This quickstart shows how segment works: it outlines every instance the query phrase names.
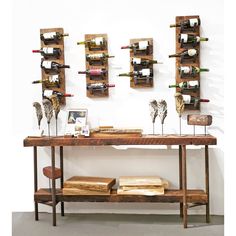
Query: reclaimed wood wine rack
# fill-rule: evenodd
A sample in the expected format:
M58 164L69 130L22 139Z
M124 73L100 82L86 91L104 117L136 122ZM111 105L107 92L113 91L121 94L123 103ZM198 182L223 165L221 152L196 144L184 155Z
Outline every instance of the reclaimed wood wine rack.
M54 43L52 43L45 45L43 41L41 39L41 48L46 47L60 48L61 50L61 54L59 58L55 59L53 59L49 58L45 60L55 61L56 62L64 65L65 64L64 55L64 37L62 37L58 42L58 44ZM42 85L42 91L44 91L46 89L51 90L65 94L66 92L65 73L65 69L63 68L61 68L59 72L59 79L60 77L59 87L51 87L50 85L49 89L43 82ZM49 28L45 29L40 29L40 35L46 33L53 32L57 32L61 34L64 34L64 29L62 28ZM56 73L48 73L50 74L45 73L44 69L41 69L42 73L42 80L46 80L47 79L49 75L52 75ZM66 103L66 101L65 97L60 97L59 101L61 105L65 105Z
M103 76L91 78L92 77L88 74L86 74L86 82L87 97L93 98L100 97L108 97L109 95L109 86L107 89L103 90L89 90L87 87L87 86L91 84L98 83L109 84L108 73L108 60L105 60L104 63L100 64L93 64L89 63L89 59L88 61L86 57L86 70L100 69L104 69L106 72ZM108 54L108 38L107 34L85 34L85 41L91 41L89 40L94 39L97 37L101 37L103 38L105 43L103 48L101 48L97 50L90 50L86 45L85 50L85 56L89 54L100 54L105 53L103 54Z
M200 85L200 76L199 72L194 78L191 77L181 78L180 75L178 68L181 66L194 66L200 68L200 44L198 44L194 47L190 47L198 50L198 55L195 62L193 61L187 61L187 60L182 63L181 64L181 59L178 57L176 57L176 84L187 81L198 81ZM180 27L176 27L176 53L182 52L182 51L188 49L186 48L181 48L181 43L179 43L179 36L181 33L181 29ZM186 94L191 96L192 97L196 98L200 98L200 86L199 88L192 91L193 90L183 90L185 91L181 94ZM198 15L195 15L191 16L176 16L176 24L177 24L185 20L186 20L194 18L199 18L199 16ZM195 107L193 104L185 104L185 111L192 110L200 110L200 106L201 104L200 102L199 105ZM189 33L198 36L200 36L200 31L199 26L196 26L194 32L190 32L186 31L182 33ZM176 88L176 92L181 92L181 88Z
M132 48L130 51L130 72L135 72L133 71L144 69L140 66L139 68L136 68L136 66L131 64L132 58L141 58L151 60L153 60L153 38L140 38L138 39L130 39L130 45L143 41L148 41L149 43L149 47L146 54L145 53L139 54L141 53L135 53L135 52ZM133 77L131 77L130 83L130 87L135 88L142 88L153 87L153 79L154 75L152 75L150 79L149 80L145 79L135 81ZM149 68L152 72L153 73L153 64L147 65L149 66L144 68Z

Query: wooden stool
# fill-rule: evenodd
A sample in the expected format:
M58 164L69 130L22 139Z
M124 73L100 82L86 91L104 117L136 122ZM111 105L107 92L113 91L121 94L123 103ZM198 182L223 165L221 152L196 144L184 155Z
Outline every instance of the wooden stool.
M45 167L43 169L43 173L49 180L49 187L51 192L51 185L50 178L51 180L53 179L57 179L61 177L62 176L61 174L61 170L60 168L56 168L55 166L54 177L52 174L52 167L50 166Z

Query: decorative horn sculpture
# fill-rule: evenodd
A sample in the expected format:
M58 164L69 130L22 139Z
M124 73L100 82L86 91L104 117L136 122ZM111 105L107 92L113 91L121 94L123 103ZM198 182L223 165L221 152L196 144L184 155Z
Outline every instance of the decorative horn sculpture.
M153 126L153 134L155 134L154 126L156 117L157 117L158 113L158 105L156 100L151 100L149 104L150 110L150 115L152 120Z
M37 102L34 102L33 105L34 106L36 110L36 114L38 122L38 127L40 131L40 126L42 118L43 118L43 114L41 104Z
M163 134L163 127L164 121L167 115L167 104L165 100L161 99L162 100L158 100L157 104L158 110L158 115L160 118L162 126L162 136Z
M179 122L180 136L181 134L181 120L182 114L184 111L185 106L184 103L183 97L181 93L178 92L176 93L175 94L176 110L179 115Z
M43 103L45 115L47 119L48 127L48 135L50 138L50 121L53 115L53 107L51 101L47 99L43 99L42 103Z
M56 121L56 137L58 134L58 127L57 125L58 115L60 111L60 105L59 100L57 96L58 95L52 95L50 98L52 102L53 107Z

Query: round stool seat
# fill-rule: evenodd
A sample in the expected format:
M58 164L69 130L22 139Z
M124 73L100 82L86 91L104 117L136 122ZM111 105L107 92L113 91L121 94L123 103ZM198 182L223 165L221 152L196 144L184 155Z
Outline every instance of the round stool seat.
M52 167L50 166L46 166L48 167L44 167L43 170L43 174L50 179L57 179L61 177L61 170L60 168L56 168L55 166L54 176L52 176Z

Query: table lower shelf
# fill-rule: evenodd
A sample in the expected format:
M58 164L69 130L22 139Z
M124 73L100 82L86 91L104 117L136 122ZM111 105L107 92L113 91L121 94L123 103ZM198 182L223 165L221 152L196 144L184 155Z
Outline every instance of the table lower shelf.
M111 194L105 195L63 195L62 190L60 189L56 189L56 198L57 202L164 202L177 203L183 201L183 194L181 190L166 190L164 195L151 196L135 195L118 195L116 189L112 190ZM192 203L200 203L202 204L207 203L207 194L203 190L196 189L192 190L187 190L187 202ZM34 195L34 200L39 202L44 201L49 201L52 199L50 189L43 188L45 189L39 189Z

